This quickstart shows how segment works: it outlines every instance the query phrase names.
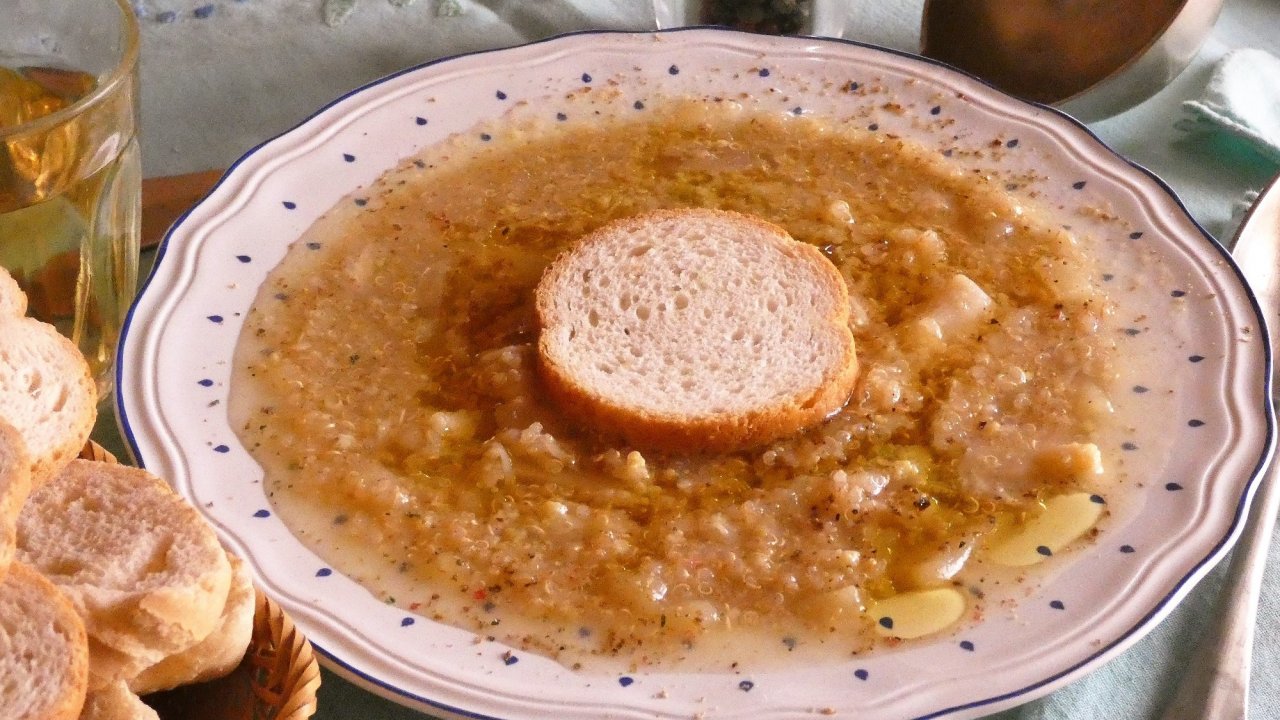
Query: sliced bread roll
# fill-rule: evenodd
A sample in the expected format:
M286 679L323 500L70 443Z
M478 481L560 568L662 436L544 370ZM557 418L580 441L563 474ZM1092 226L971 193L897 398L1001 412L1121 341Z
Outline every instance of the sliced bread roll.
M30 461L21 434L0 416L0 581L4 577L15 553L17 518L28 496L31 484Z
M80 720L159 720L159 716L155 710L145 704L135 693L128 689L123 681L118 681L88 693Z
M186 650L171 656L146 669L128 683L128 688L139 695L165 690L192 683L209 681L229 674L239 666L243 659L251 639L256 605L256 593L251 572L246 564L237 557L229 555L233 573L231 588L218 626L203 640Z
M126 680L168 656L183 651L209 636L220 620L231 584L231 566L213 531L190 505L174 494L164 482L142 469L74 459L60 474L32 492L18 520L18 558L41 571L63 591L84 617L94 652L91 657L91 690L118 680Z
M20 563L14 563L0 585L0 718L7 720L73 720L79 716L86 696L88 658L85 629L79 614L57 588L35 570Z
M50 325L25 317L0 316L0 415L22 433L31 459L32 482L36 487L53 475L80 451L88 438L96 418L97 393L88 365L77 347Z
M536 291L536 313L540 325L539 370L549 394L571 414L596 427L616 431L632 443L679 451L728 451L764 443L798 431L825 418L845 404L857 379L857 360L849 322L849 293L838 271L817 248L793 240L783 229L754 217L716 210L660 211L615 222L593 232L548 267Z
M26 295L12 276L4 267L0 267L0 317L6 316L19 317L26 315L28 300Z

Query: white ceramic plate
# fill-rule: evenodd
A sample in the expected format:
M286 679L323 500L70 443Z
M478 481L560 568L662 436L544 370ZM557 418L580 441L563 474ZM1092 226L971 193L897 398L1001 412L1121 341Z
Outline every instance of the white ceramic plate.
M168 479L206 515L230 546L250 561L264 590L280 601L334 668L388 697L423 710L474 717L787 718L832 711L868 718L975 717L1040 696L1097 667L1152 629L1225 552L1236 534L1274 433L1265 380L1270 359L1257 305L1225 251L1206 236L1160 181L1111 152L1081 126L1053 111L1011 99L972 78L911 56L839 41L764 37L696 28L656 34L578 34L507 50L458 57L409 70L353 92L241 159L209 197L177 223L130 318L121 351L118 396L123 429L141 463ZM239 444L226 416L232 353L243 318L266 274L321 213L428 144L519 108L523 113L637 112L663 95L715 97L742 93L780 111L827 115L917 140L974 168L1001 175L1060 214L1061 222L1105 240L1105 267L1134 351L1147 359L1118 401L1150 418L1150 445L1123 448L1124 461L1144 468L1132 498L1092 546L1063 560L1041 587L1029 588L1021 601L952 636L825 667L702 675L638 672L620 676L568 671L555 663L386 606L303 547L270 510L257 465Z

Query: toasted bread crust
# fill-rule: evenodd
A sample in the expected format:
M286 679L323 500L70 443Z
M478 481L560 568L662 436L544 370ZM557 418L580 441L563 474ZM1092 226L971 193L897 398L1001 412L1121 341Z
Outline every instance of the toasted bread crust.
M613 430L634 445L684 453L728 452L764 444L800 431L823 420L841 409L847 401L858 374L857 360L850 360L833 378L828 385L805 401L765 408L751 413L726 414L697 418L646 413L614 404L580 388L572 379L572 373L545 362L538 365L546 393L567 413L589 427L606 432Z
M852 334L848 327L849 299L847 287L836 269L815 247L794 241L779 228L758 218L725 211L691 210L666 210L616 221L586 236L578 245L562 254L548 267L536 291L535 304L541 334L538 344L538 371L547 394L569 415L598 431L616 433L632 444L679 452L725 452L763 444L809 427L838 411L846 403L858 378L858 367ZM841 353L823 369L820 382L810 387L795 387L784 399L744 410L728 412L656 412L585 387L572 363L552 345L551 330L573 319L566 317L556 296L575 284L568 276L582 270L576 260L592 244L613 242L617 237L641 233L656 221L699 221L705 217L749 227L788 256L798 259L811 270L805 278L824 296L831 300L831 312L820 320L825 329L837 337Z

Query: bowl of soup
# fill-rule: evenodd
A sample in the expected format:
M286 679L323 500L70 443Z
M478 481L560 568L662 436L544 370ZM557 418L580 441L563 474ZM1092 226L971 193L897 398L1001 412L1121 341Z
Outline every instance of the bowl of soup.
M1226 252L1199 228L1159 179L1125 161L1065 115L1011 98L970 77L920 58L848 42L697 30L582 34L415 67L349 94L241 159L215 190L170 231L155 271L134 309L121 351L119 417L138 457L199 506L336 669L378 693L429 712L485 717L768 717L852 713L867 717L974 717L1034 698L1094 669L1152 629L1226 551L1272 441L1262 324L1255 301ZM761 218L819 249L846 283L861 375L847 404L819 424L766 444L730 452L678 452L629 444L609 427L587 426L556 405L539 383L534 292L545 268L583 236L613 220L677 208L717 208ZM742 344L769 328L739 328Z

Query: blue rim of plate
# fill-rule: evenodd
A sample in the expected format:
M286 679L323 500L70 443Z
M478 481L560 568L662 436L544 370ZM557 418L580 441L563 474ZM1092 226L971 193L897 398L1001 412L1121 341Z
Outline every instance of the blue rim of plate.
M1243 523L1262 476L1276 449L1276 415L1269 401L1263 413L1266 422L1264 451L1253 469L1235 509L1230 528L1217 544L1174 584L1173 588L1130 628L1082 660L1062 670L1016 690L915 716L910 720L926 720L1014 700L1049 685L1085 674L1143 637L1154 626L1152 621L1169 613L1230 550L1243 529ZM140 286L123 324L116 351L115 404L117 423L133 457L142 465L139 449L124 406L122 394L122 355L138 303L149 287L165 257L171 237L197 207L223 185L238 167L270 144L306 126L335 105L396 78L458 59L554 43L565 38L588 36L651 36L697 31L709 31L748 36L753 34L714 26L691 26L658 30L587 30L568 32L504 48L459 53L424 62L376 79L338 96L290 128L256 145L238 158L196 204L184 211L165 233L158 247L151 271ZM973 74L943 62L913 53L846 38L802 37L807 41L850 45L917 61L963 75L1021 104L1050 113L1083 131L1098 147L1144 175L1170 197L1176 207L1222 259L1243 287L1264 343L1264 396L1269 398L1273 391L1273 356L1269 339L1271 330L1251 286L1225 246L1197 222L1173 189L1158 175L1114 150L1085 124L1052 106L1013 97ZM345 678L370 689L382 689L380 695L408 706L422 704L462 717L484 720L504 720L499 717L476 713L406 691L352 667L330 651L312 643L321 657Z

